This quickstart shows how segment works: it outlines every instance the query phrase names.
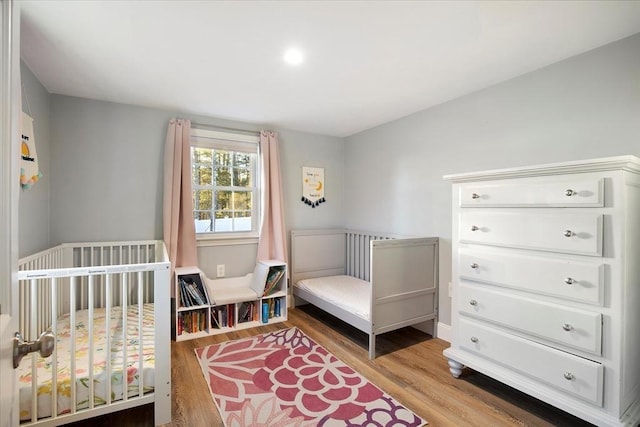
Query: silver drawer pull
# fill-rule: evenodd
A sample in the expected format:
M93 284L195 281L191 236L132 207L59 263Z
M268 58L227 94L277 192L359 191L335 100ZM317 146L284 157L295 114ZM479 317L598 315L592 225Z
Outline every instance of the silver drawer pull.
M571 331L573 328L570 324L566 323L564 325L563 323L562 329L565 331Z
M576 280L570 277L568 277L564 279L564 282L569 285L571 285L577 282L576 281Z
M476 199L480 198L480 195L476 193L474 193L471 195L472 199Z
M577 194L577 192L571 189L567 189L565 192L565 194L568 198L569 197L573 196Z
M472 299L472 300L469 301L469 303L471 306L475 306L477 305L477 301Z
M472 226L471 227L471 231L478 231L479 229L479 227L474 225Z
M473 269L478 269L479 267L480 266L476 263L473 263L469 266Z
M474 336L473 336L470 338L471 342L476 343L478 342L478 338Z
M573 380L575 378L573 374L569 372L565 372L564 374L564 378L567 380Z
M575 233L574 233L570 230L565 230L563 234L564 234L565 237L571 237L575 235Z

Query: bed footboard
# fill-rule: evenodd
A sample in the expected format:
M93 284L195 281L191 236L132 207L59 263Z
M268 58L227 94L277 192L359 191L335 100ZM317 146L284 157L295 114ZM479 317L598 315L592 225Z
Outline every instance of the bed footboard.
M433 320L432 336L435 337L438 296L438 238L404 238L391 240L375 241L371 242L371 286L372 290L371 307L372 331L370 338L369 358L375 358L375 335L424 322Z

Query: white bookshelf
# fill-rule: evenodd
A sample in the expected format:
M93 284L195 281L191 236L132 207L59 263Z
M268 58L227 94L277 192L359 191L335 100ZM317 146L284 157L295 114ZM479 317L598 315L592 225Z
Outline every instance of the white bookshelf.
M287 286L287 264L280 261L261 261L256 264L254 272L245 276L217 279L209 279L196 267L186 267L176 268L174 284L175 288L173 303L172 337L175 341L180 341L204 337L237 330L260 326L266 324L282 322L287 320L288 293ZM207 299L206 304L186 306L181 302L181 280L190 280L199 277ZM263 317L263 307L266 303L266 312Z

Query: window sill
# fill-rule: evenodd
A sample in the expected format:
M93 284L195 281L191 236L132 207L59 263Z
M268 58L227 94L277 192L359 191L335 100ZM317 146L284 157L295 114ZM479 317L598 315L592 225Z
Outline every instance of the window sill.
M197 247L225 246L246 245L257 245L259 240L258 236L252 235L236 235L238 236L228 235L224 236L218 235L204 235L200 236L196 235L196 243Z

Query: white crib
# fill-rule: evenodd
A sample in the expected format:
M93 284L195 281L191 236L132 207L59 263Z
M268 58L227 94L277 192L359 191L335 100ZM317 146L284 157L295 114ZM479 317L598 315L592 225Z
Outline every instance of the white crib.
M19 260L19 331L27 341L35 340L43 331L51 330L56 337L56 347L51 357L43 358L35 352L23 359L17 371L20 397L20 425L54 426L154 402L156 426L171 422L170 297L170 263L162 240L94 243L64 244Z

